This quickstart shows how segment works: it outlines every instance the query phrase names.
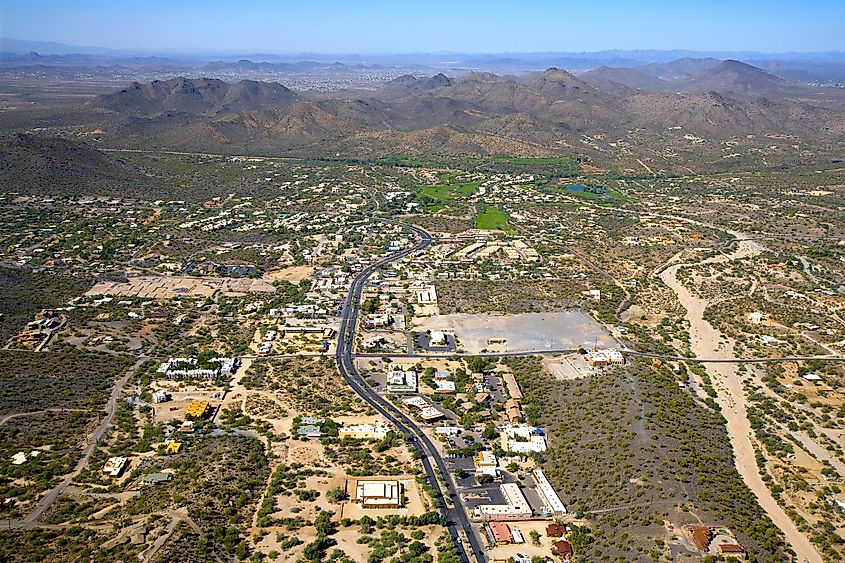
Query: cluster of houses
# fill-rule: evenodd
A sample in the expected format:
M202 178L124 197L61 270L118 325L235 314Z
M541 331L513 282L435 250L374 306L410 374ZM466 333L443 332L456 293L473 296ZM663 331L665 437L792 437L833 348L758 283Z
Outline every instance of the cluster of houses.
M491 548L501 546L526 544L525 535L514 524L503 521L488 521L481 527ZM547 537L553 539L552 552L564 561L569 561L574 554L573 546L566 540L567 526L552 522L547 525L545 532ZM529 557L518 554L512 558L514 562L522 562L529 563L533 560Z

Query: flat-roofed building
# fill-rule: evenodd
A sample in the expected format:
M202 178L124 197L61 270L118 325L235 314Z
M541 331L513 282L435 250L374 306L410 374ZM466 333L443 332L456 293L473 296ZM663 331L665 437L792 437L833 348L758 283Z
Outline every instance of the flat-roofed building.
M443 417L443 413L437 409L430 406L428 406L423 408L420 412L420 417L425 421L431 421L439 419Z
M546 451L547 447L546 441L542 430L526 425L518 425L516 426L508 424L504 429L501 436L502 449L507 452L512 452L521 454Z
M382 439L391 431L391 427L387 424L383 422L379 422L374 424L360 424L345 426L339 429L338 436L342 438L346 437L360 439Z
M624 357L617 349L594 349L587 353L586 360L594 367L604 367L612 365L624 365L625 362Z
M493 541L497 546L508 545L513 543L513 537L510 528L505 522L495 521L491 521L486 524L490 530Z
M418 387L418 380L417 373L413 371L394 370L388 372L386 377L387 389L388 391L397 393L402 392L416 392Z
M437 303L437 298L436 289L434 285L430 285L416 290L416 298L418 303L423 305L427 304L436 305Z
M102 470L104 474L114 477L119 476L126 467L128 460L126 457L110 457L107 461Z
M399 481L357 481L356 488L355 502L359 503L364 508L401 508L403 497L403 484Z
M529 519L534 515L526 498L519 487L518 483L506 483L499 486L501 493L504 498L504 503L500 504L494 504L480 505L474 508L472 512L473 519L482 521L503 520L520 520Z
M476 468L493 468L497 467L497 459L493 452L485 450L478 452L474 460L474 464Z
M549 482L541 469L536 469L532 474L537 486L537 490L547 512L554 517L561 517L567 513L566 508L554 489Z

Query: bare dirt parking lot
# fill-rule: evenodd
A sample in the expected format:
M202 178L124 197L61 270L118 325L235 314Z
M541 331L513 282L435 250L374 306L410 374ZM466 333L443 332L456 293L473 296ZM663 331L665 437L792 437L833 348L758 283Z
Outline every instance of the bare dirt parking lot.
M614 347L616 344L609 333L595 321L580 311L564 311L558 312L516 314L510 315L489 313L440 315L416 320L415 331L434 330L454 332L458 340L459 348L468 353L478 353L492 348L487 339L505 339L505 344L494 348L509 352L526 352L542 350L575 349L582 347Z

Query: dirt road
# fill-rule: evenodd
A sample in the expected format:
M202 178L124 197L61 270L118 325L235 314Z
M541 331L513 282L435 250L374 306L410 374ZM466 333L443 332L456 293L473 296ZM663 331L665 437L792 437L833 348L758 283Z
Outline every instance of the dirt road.
M727 421L727 431L734 450L735 461L738 471L746 484L756 496L761 506L771 519L785 534L786 540L798 556L797 561L813 563L823 563L822 557L806 536L802 534L774 498L759 474L751 439L751 428L747 417L745 395L734 363L715 363L706 366L717 392L717 400ZM659 276L676 294L687 312L686 317L690 324L690 335L693 353L696 357L729 358L733 356L734 343L703 318L703 313L709 302L694 295L677 278L678 271L689 264L677 264L664 270ZM757 255L762 251L762 246L752 241L745 240L738 243L730 254L719 254L699 263L717 264ZM740 233L732 233L739 239L744 238Z

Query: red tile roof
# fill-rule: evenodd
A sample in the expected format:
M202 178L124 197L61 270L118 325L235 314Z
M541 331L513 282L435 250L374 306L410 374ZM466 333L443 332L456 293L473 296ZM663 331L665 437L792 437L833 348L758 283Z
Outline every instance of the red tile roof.
M562 537L565 531L563 527L555 523L550 523L546 529L546 535L549 537Z
M570 556L573 554L573 550L571 544L565 540L561 540L554 544L554 551L557 555L564 556Z

